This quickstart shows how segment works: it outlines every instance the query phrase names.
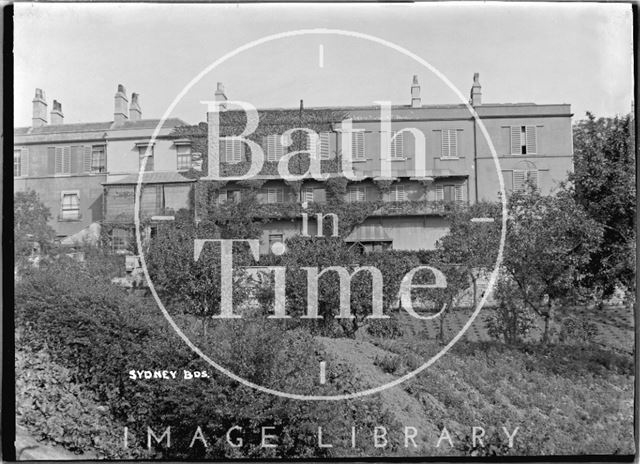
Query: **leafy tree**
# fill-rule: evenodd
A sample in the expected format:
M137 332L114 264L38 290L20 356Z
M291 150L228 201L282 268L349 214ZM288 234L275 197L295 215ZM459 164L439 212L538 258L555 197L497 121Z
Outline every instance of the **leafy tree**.
M502 264L502 276L517 286L517 299L512 288L497 295L504 298L504 310L521 311L513 301L518 301L544 320L543 342L549 339L549 328L554 305L575 292L582 284L583 277L579 270L589 261L591 254L599 245L602 234L602 227L587 215L586 210L576 203L569 191L563 191L551 196L543 196L529 184L526 191L513 193L509 199L507 232ZM464 210L453 212L451 232L440 241L443 259L466 267L470 276L476 276L480 269L489 269L495 261L498 248L500 232L500 205L478 204ZM470 218L482 213L495 219L493 223L485 224L472 223ZM519 324L517 315L509 313L510 323L504 323L513 328L512 323ZM512 335L509 340L516 340Z
M535 317L535 313L524 303L519 289L512 279L503 276L496 282L496 297L499 302L495 312L490 315L487 320L487 327L489 335L496 339L503 339L506 344L516 344L522 341L534 325Z
M17 192L14 196L14 249L16 257L25 256L31 253L34 242L39 244L42 250L51 246L55 236L54 230L48 225L48 221L51 217L51 211L40 200L38 194L32 190L24 192Z
M465 208L459 207L451 209L447 215L450 226L450 230L448 234L438 241L437 247L442 261L450 265L455 265L468 274L473 287L473 305L476 306L478 301L477 282L479 277L487 270L492 269L495 264L499 247L499 241L501 221L501 205L497 203L485 202L480 202ZM493 223L481 223L473 222L472 218L493 218Z
M327 272L318 279L318 313L323 319L307 321L299 321L298 317L306 313L308 301L307 296L307 273L302 267L315 267L320 271L331 266L342 266L351 274L356 267L370 266L377 268L382 276L382 305L385 315L395 318L392 309L396 301L402 278L412 269L420 264L417 257L403 252L390 250L365 254L361 254L338 237L306 237L296 236L286 241L286 252L280 257L270 256L261 258L261 263L286 267L286 286L287 314L297 317L291 324L302 324L317 332L327 335L343 335L352 336L360 328L370 323L381 326L395 324L392 319L367 319L372 313L372 279L369 272L361 271L352 277L350 291L350 309L354 319L336 319L340 310L339 278L336 272ZM268 285L260 293L259 298L264 308L271 308L274 294L272 286ZM381 327L376 327L376 332L384 332Z
M570 175L574 190L576 200L587 212L590 216L604 227L603 243L601 247L590 254L590 259L581 269L587 278L584 284L601 289L603 299L610 296L618 285L624 287L631 299L635 293L635 227L636 193L634 127L634 122L631 115L608 118L596 118L592 113L587 113L587 118L574 124L574 173Z
M149 272L159 296L176 307L180 307L185 313L198 317L202 321L203 334L206 338L207 322L212 316L220 313L221 292L220 282L221 260L219 247L210 244L204 248L198 260L194 260L194 240L198 238L205 239L220 238L220 231L209 221L196 226L189 215L181 211L173 223L160 225L155 237L151 242L147 256ZM244 287L238 284L241 277L235 274L236 283L233 296L234 305L241 303L246 296ZM244 248L238 247L234 252L234 267L243 264L248 264L249 256Z
M515 192L509 200L509 218L503 263L507 275L518 285L523 303L544 319L543 342L547 342L554 304L575 293L582 284L582 276L579 270L589 261L592 251L599 246L602 235L602 227L587 215L586 211L575 201L569 192L563 191L551 196L542 196L537 190L531 189L526 192Z

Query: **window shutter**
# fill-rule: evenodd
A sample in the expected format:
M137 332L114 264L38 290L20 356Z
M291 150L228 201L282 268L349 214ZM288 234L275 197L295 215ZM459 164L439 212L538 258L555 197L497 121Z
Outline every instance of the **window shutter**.
M232 143L229 139L225 139L223 142L224 146L225 160L226 162L231 163L233 162L233 150Z
M449 140L450 144L449 155L451 157L456 157L458 156L457 147L457 130L453 129L449 131Z
M537 170L531 170L527 172L527 177L529 181L536 190L539 188L539 171Z
M513 190L516 191L521 191L524 189L525 175L525 171L521 170L514 170L513 173Z
M70 173L71 171L71 157L70 148L68 145L67 147L63 147L63 172L66 173Z
M521 154L521 141L520 136L521 130L520 126L511 126L511 154Z
M454 192L455 197L455 201L458 202L463 201L463 185L456 185L455 188L455 194Z
M441 131L442 137L442 142L441 157L445 158L450 156L449 155L450 151L449 138L449 131L445 129Z
M50 175L57 173L56 168L57 164L56 163L56 151L55 147L47 147L47 173Z
M314 193L313 188L309 187L306 187L303 191L303 202L313 202L314 200Z
M403 147L403 137L404 133L400 132L393 133L392 149L391 158L403 158L404 154Z
M320 142L319 152L320 150L320 159L330 159L330 132L321 132L319 135L320 139L319 144Z
M525 130L526 132L526 142L527 154L537 154L537 132L535 126L526 126Z
M356 131L352 133L352 151L353 159L365 159L364 135L364 131Z
M444 187L441 185L437 186L436 187L436 201L443 201L444 199Z
M59 174L63 172L63 151L62 147L55 147L55 174Z
M82 146L70 146L70 172L77 173L81 173L83 165L82 156Z
M84 146L82 147L83 153L83 171L86 172L91 172L92 152L92 147L90 146Z
M269 135L268 137L267 135L267 161L275 161L277 160L276 155L275 142L275 138L273 135Z
M234 158L236 162L240 162L243 161L243 152L244 144L239 141L241 140L235 140L234 143Z

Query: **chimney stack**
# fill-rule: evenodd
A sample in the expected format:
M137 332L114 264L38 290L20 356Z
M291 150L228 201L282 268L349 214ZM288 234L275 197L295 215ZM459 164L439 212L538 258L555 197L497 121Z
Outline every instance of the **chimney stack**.
M47 124L47 106L45 94L43 90L37 88L35 91L35 96L32 101L33 105L32 122L32 127L39 127L43 126Z
M227 101L227 98L225 93L223 84L220 82L217 83L217 88L215 92L215 96L214 97L216 102L222 102ZM226 109L226 105L220 105L221 110L222 109Z
M421 106L420 87L418 81L418 76L414 74L411 90L411 108L420 108Z
M142 112L139 103L138 99L139 95L138 93L132 93L131 98L131 102L129 108L129 119L132 121L137 121L142 119Z
M471 106L481 106L481 99L482 95L481 90L481 86L479 82L479 73L474 73L473 83L470 94L471 95L470 102Z
M54 99L53 102L53 108L50 114L51 116L51 125L58 125L63 124L64 116L62 110L61 103Z
M126 91L123 85L119 84L118 87L116 95L115 93L114 118L114 123L120 123L125 122L128 118L128 110L127 106L128 100L126 95Z

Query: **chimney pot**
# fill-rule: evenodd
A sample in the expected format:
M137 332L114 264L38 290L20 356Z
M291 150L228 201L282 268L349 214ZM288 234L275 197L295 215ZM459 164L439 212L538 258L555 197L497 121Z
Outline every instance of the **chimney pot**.
M114 98L114 123L120 123L125 122L128 118L128 111L127 106L128 100L126 94L126 90L122 84L118 84L117 91Z
M64 115L63 115L61 103L54 99L53 103L53 107L51 113L51 123L52 125L56 125L63 124L64 119Z
M41 89L36 88L35 91L35 95L32 101L33 106L32 119L32 127L39 127L43 126L47 124L47 105L46 101L45 92Z
M139 95L138 93L132 93L131 98L131 102L129 108L129 119L133 121L137 121L142 119L142 113L141 108L138 101Z
M214 97L215 101L219 102L223 102L228 100L227 99L224 89L223 83L219 82L218 82ZM226 109L226 105L221 104L220 107L222 109Z
M420 88L417 75L414 75L413 78L411 90L411 108L420 108L421 106Z
M474 73L473 79L473 83L470 94L470 102L472 106L481 106L482 97L481 86L479 80L479 73Z

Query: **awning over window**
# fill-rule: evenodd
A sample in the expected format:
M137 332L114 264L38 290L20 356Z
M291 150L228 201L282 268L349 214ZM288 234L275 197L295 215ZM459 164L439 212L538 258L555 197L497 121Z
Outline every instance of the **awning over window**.
M349 236L345 238L345 242L392 242L392 238L387 235L381 224L372 224L370 225L358 225Z

